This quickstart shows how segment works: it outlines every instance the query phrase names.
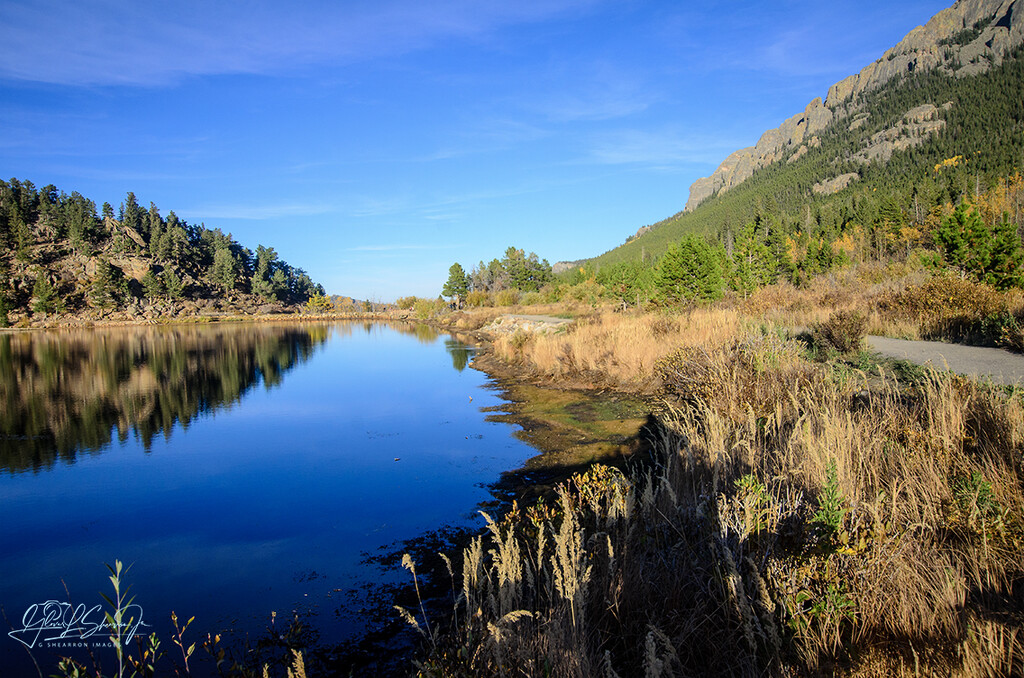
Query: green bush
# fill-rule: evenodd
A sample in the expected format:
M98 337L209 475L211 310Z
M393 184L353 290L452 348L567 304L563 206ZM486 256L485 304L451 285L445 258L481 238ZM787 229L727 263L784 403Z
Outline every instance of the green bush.
M419 319L426 319L444 310L447 306L443 300L437 300L417 299L414 305L414 314Z
M593 280L586 280L575 285L566 288L563 295L565 299L582 303L595 304L599 302L604 296L606 292L605 288Z
M935 276L925 283L882 298L877 301L877 308L886 317L919 322L921 336L926 339L967 342L973 344L1006 346L1020 350L1024 347L1019 318L1009 310L1006 296L991 285L952 275Z
M527 292L522 297L520 303L526 306L537 305L545 303L545 296L540 292Z

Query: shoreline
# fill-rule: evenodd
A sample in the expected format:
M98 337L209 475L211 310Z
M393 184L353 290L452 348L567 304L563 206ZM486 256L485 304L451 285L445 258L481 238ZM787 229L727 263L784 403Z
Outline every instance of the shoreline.
M1019 455L1024 446L1024 404L1013 394L961 377L930 372L873 376L865 354L813 358L792 338L708 309L670 318L650 315L587 317L562 334L492 329L501 313L487 310L422 320L403 313L308 314L220 318L213 322L377 322L423 325L477 347L470 367L484 373L509 404L488 412L498 420L520 425L522 437L547 436L573 450L601 408L618 425L630 418L613 404L635 398L653 406L631 438L651 437L654 463L638 471L620 464L626 429L613 427L594 436L611 456L543 454L495 483L495 522L449 553L454 564L453 587L467 591L452 618L464 620L416 654L431 675L495 675L510 664L539 670L547 651L568 658L581 676L611 670L627 676L652 646L659 659L687 674L907 675L907 661L921 661L930 672L971 676L987 655L1010 673L1024 666L1024 638L1013 629L1024 620L1024 552L1015 543L1024 528ZM633 342L619 341L622 326L646 332L673 350L629 364ZM568 597L551 583L574 572L583 598ZM566 524L580 536L575 557L558 550ZM605 371L624 365L649 369L654 377L631 378ZM429 568L442 594L449 576L438 562ZM606 345L616 352L595 368L585 362ZM492 554L471 571L473 548ZM528 578L509 581L513 557ZM654 388L663 389L664 409L654 408ZM596 632L579 637L571 629L584 623ZM136 321L95 327L150 326L154 323ZM982 591L971 585L979 576L991 583ZM491 611L489 599L506 601ZM507 614L521 613L512 627Z

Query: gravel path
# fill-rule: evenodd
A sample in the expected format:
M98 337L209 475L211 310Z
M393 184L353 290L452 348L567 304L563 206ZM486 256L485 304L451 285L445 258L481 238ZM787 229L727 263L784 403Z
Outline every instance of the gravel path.
M541 315L515 314L506 314L502 317L518 320L557 325L566 324L572 322L572 319Z
M1008 385L1024 385L1024 356L997 348L980 347L925 341L912 341L873 336L868 336L867 343L871 349L885 356L906 360L923 365L929 365L937 369L947 369L956 373L979 378L989 378L993 383Z

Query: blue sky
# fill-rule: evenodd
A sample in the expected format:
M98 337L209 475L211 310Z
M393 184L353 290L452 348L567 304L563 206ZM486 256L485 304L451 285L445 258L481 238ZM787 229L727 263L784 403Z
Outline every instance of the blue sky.
M402 295L437 296L455 260L467 267L500 256L511 244L553 261L595 256L620 244L638 228L681 211L693 179L709 174L732 150L749 145L841 78L856 72L950 2L811 1L700 3L630 0L344 0L336 2L85 0L0 1L0 173L119 205L127 192L190 221L224 229L250 250L263 243L336 293L386 302Z

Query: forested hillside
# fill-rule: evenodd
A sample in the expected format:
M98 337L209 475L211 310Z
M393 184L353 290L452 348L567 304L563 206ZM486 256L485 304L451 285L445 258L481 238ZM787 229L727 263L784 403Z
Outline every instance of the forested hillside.
M856 112L827 126L804 144L787 148L784 155L726 192L719 192L691 211L682 212L627 240L624 245L560 274L561 282L574 286L591 279L626 304L652 299L712 299L729 289L743 294L781 279L797 283L846 263L913 259L923 265L950 263L949 245L941 240L938 230L960 204L970 204L985 223L984 237L1024 229L1020 172L1024 156L1024 50L1017 48L997 66L969 78L936 70L907 73L874 90L863 92L848 104ZM690 273L685 293L677 286L679 260Z
M795 261L803 260L811 241L836 247L845 235L859 229L872 243L872 255L881 255L891 248L917 245L930 214L943 204L982 193L1021 168L1024 157L1024 61L1020 47L999 66L979 75L962 78L936 70L910 74L893 80L880 89L862 94L854 104L857 114L827 126L805 150L789 148L788 156L759 170L735 188L707 199L695 210L677 214L592 261L597 268L628 261L653 261L686 234L699 234L728 245L750 224L763 225L771 238L796 240Z
M0 257L0 323L31 323L68 315L85 320L147 318L225 313L273 312L306 302L311 296L325 293L304 271L281 260L273 249L259 245L254 253L218 229L188 223L169 211L165 218L153 202L146 210L130 192L117 210L106 202L98 213L94 202L74 191L69 195L49 184L38 190L31 182L12 178L9 182L0 181L0 241L5 249Z

